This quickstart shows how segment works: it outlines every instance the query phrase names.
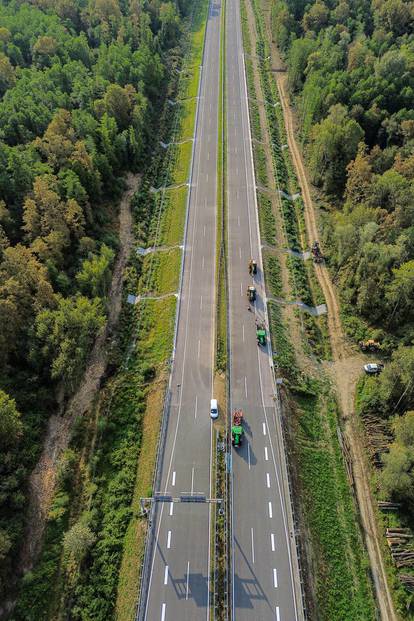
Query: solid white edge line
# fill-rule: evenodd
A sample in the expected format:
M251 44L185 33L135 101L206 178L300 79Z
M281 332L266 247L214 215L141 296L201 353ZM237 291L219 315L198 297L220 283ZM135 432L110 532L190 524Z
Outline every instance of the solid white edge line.
M187 565L187 571L186 588L186 595L185 599L188 600L189 588L189 570L190 564L188 560Z

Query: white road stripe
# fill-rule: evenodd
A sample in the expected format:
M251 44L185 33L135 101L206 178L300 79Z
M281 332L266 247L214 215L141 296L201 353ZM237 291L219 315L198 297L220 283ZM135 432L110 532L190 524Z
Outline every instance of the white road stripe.
M198 359L200 356L200 338L198 341Z
M275 537L273 533L271 533L271 547L272 551L275 551Z
M203 255L202 262L202 269L204 269L205 262L205 258Z
M194 416L195 420L197 417L198 401L198 396L196 396L195 407Z
M242 330L242 339L244 343L245 341L245 327L243 323Z
M172 516L173 514L173 507L174 503L172 501L170 504L170 510L169 515Z
M240 293L242 297L243 294L243 286L241 282L240 284Z
M201 294L200 303L200 310L202 310L203 302L203 297Z
M252 562L254 565L255 561L254 544L254 539L253 528L251 528L251 539L252 557Z
M276 568L275 568L273 569L273 573L274 587L277 588L278 588L277 570Z
M267 487L270 488L270 477L269 473L266 473L266 475Z
M267 436L266 435L266 426L264 422L263 423L263 435Z
M242 255L241 246L240 248L239 246L239 257L241 261Z
M191 563L187 562L187 572L186 589L186 600L188 600L189 588L189 570L190 564Z
M245 386L245 390L246 400L248 396L247 385L247 378L246 375L244 379Z
M268 450L267 446L265 447L264 448L265 460L268 461Z
M167 540L167 549L170 549L171 545L171 530L168 531Z
M165 566L164 581L164 585L167 585L168 581L168 566Z
M238 216L238 225L240 228L240 216Z
M175 470L172 474L172 486L175 486L176 476L176 472Z
M249 470L251 469L251 465L250 452L250 445L248 442L247 446L248 460L248 466Z
M193 493L194 487L194 466L192 469L191 487L191 493Z
M280 621L280 615L279 608L277 605L275 610L276 616L276 621Z
M161 617L161 621L165 621L166 605L164 602L162 605Z
M272 505L271 501L269 501L268 506L269 513L269 517L272 518L273 516L272 509Z

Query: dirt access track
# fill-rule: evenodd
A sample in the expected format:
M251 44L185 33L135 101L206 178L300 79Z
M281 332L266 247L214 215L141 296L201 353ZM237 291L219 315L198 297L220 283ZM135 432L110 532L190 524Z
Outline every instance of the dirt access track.
M82 382L70 401L65 412L52 415L49 420L43 444L42 454L29 479L28 494L27 525L21 552L19 567L21 574L31 570L40 552L47 517L55 487L57 466L61 455L69 443L74 421L77 416L84 415L91 406L107 366L107 354L106 341L117 323L121 308L123 272L131 250L133 240L132 229L132 216L130 206L132 195L136 191L139 179L138 175L129 174L126 178L127 187L119 205L119 235L120 249L115 264L108 298L109 316L105 327L97 336Z
M355 419L354 399L356 383L364 360L360 355L355 354L347 344L342 328L339 305L329 272L324 264L315 264L315 270L326 301L328 312L327 317L333 360L333 373L336 384L338 397L344 424L344 432L350 451L355 488L360 513L363 532L370 561L377 602L383 621L398 621L388 584L380 544L380 535L376 521L369 479L369 469L363 444ZM275 75L285 123L288 143L302 194L307 235L309 244L319 239L316 214L302 157L295 138L294 120L287 93L287 76L285 72L276 71ZM267 35L271 46L272 66L282 67L281 59L271 34L269 20L267 15L266 20Z

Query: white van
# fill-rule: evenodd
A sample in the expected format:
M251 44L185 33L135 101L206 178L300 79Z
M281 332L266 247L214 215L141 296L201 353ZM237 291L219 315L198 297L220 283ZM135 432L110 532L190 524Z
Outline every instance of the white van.
M217 419L219 414L218 412L218 408L217 399L211 399L210 411L210 415L212 419Z

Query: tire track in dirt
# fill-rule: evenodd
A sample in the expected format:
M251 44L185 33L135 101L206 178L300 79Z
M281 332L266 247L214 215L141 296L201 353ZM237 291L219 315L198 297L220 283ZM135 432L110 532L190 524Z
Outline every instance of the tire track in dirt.
M359 427L355 419L354 402L355 387L364 359L350 352L345 340L340 317L340 309L334 288L326 266L316 264L315 269L318 280L324 294L328 310L327 319L334 365L334 373L339 401L343 419L345 437L350 449L355 490L360 512L362 528L371 566L371 573L374 584L378 607L383 621L398 621L387 579L380 543L380 535L375 515L369 479L369 469ZM283 112L288 143L303 199L305 222L309 242L311 243L319 237L316 217L304 164L296 140L292 113L287 94L287 77L285 73L276 72L276 82ZM281 60L272 38L267 18L268 39L271 43L272 62L280 68Z

